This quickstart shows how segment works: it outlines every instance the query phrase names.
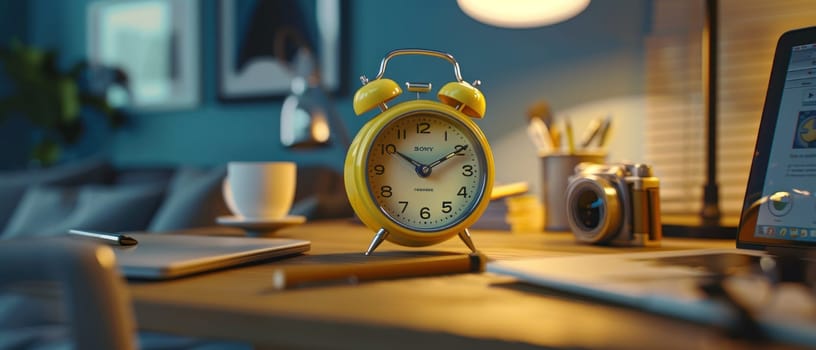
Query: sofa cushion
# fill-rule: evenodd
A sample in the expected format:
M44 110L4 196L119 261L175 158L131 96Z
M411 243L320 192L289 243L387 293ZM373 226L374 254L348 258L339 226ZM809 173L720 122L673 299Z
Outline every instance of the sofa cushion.
M168 166L159 166L155 167L120 167L116 169L111 184L116 185L123 185L145 183L159 183L168 184L175 173L176 168Z
M91 183L102 183L108 181L112 173L111 167L107 159L94 157L78 162L42 169L6 172L0 173L0 231L8 224L18 204L29 187L35 185L77 185Z
M169 231L216 225L215 220L218 216L229 215L230 212L225 203L222 192L222 183L226 175L226 167L222 165L213 168L205 169L190 167L179 168L171 181L164 201L148 227L149 231Z
M73 187L49 186L34 186L28 189L3 233L0 237L9 238L24 236L42 236L63 234L70 229L80 229L116 232L123 231L140 231L146 229L152 217L160 204L164 194L164 184L156 184L147 183L114 186L100 185L88 185Z

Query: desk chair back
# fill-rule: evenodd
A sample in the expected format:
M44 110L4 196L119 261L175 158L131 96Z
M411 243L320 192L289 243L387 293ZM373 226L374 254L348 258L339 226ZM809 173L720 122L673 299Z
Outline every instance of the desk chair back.
M0 242L0 287L7 287L11 284L28 281L55 281L62 287L64 300L74 342L76 349L134 349L136 345L134 333L136 330L129 296L115 264L115 256L110 247L97 245L92 243L65 238L44 238L42 239L8 240Z

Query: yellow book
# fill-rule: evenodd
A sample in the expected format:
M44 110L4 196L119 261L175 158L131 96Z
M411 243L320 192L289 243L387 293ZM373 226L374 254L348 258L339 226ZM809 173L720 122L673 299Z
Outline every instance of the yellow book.
M491 200L501 199L509 196L527 193L529 191L529 187L527 182L516 182L502 185L494 185L491 195Z

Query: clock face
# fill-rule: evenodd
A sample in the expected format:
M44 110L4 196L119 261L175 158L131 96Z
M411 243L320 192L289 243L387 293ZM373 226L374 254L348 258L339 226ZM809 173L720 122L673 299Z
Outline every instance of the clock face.
M404 114L384 126L371 144L367 160L367 181L369 192L384 214L397 224L416 231L438 231L455 225L469 216L484 195L486 180L486 160L484 151L473 132L461 122L442 113L429 111L419 111Z

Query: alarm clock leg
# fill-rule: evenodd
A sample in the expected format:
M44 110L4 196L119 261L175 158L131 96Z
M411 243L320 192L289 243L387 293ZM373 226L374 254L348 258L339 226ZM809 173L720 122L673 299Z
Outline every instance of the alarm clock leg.
M375 235L372 241L369 246L368 250L365 253L366 256L369 256L385 239L388 235L388 231L381 227Z
M467 246L472 252L476 253L477 251L471 239L470 233L469 233L468 229L465 229L465 230L459 233L458 235L461 239Z

